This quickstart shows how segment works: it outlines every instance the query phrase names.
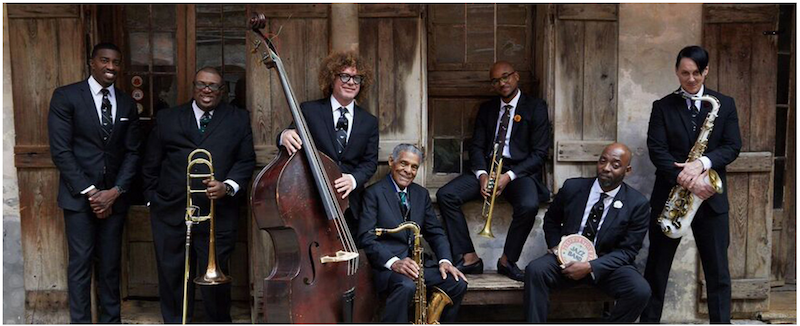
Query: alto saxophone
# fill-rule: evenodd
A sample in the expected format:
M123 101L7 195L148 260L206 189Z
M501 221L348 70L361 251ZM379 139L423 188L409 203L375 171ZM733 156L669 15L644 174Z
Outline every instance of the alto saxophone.
M495 143L493 148L492 163L488 176L487 190L491 194L489 197L485 198L482 210L482 217L485 218L485 224L483 228L478 234L478 235L489 238L495 238L491 230L491 224L494 204L496 196L497 190L495 186L497 180L501 173L503 164L502 147L499 143Z
M431 297L430 304L427 303L427 297L422 260L422 256L423 248L421 244L421 237L420 228L414 221L402 222L398 227L392 229L378 228L374 229L375 236L380 236L385 233L395 233L410 229L414 234L414 246L412 255L412 259L420 268L419 277L415 280L416 288L416 293L414 298L415 308L415 317L414 324L439 324L438 321L445 307L452 304L452 300L444 291L437 287L433 288L434 292Z
M688 233L693 219L703 200L679 184L673 187L670 192L669 198L657 220L664 234L670 238L677 239ZM708 102L712 105L712 109L707 116L701 128L700 133L688 156L686 163L692 162L702 157L708 145L708 139L713 129L715 120L717 118L720 105L720 101L716 97L709 95L705 95L691 98L679 90L674 93L693 101L698 100ZM717 193L723 193L723 185L721 179L716 171L709 169L707 178L704 181L712 186Z

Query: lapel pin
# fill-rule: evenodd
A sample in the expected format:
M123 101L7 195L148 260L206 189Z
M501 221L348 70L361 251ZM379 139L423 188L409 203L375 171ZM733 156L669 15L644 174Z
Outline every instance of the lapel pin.
M613 203L614 208L619 209L623 207L623 203L621 201L617 200Z
M520 118L522 117L518 114L514 116L514 121L516 122L520 122L522 118Z

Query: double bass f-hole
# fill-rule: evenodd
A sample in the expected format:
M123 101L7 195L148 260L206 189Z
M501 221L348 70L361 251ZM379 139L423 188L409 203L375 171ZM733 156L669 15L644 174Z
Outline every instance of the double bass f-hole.
M313 241L315 242L310 243L308 249L308 257L311 269L311 280L307 277L304 278L304 282L307 286L313 284L316 280L316 260L314 257L318 256L314 252L319 246L319 242Z

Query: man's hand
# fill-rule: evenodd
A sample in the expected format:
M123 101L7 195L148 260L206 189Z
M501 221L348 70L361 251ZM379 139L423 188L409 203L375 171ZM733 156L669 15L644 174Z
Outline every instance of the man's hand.
M289 154L293 154L297 151L301 149L302 145L302 141L295 129L286 129L281 136L281 143L286 149Z
M484 174L486 173L480 175L479 179L480 183L480 190L481 194L484 198L488 198L491 194L489 193L487 188L489 179L488 174Z
M111 189L98 191L94 190L90 193L89 198L90 206L99 219L103 219L109 216L111 212L111 208L116 200L120 195L116 187Z
M393 263L391 267L392 271L405 275L414 280L419 276L419 272L420 268L414 261L407 257L403 259L398 260Z
M699 159L688 163L674 163L675 166L683 169L678 176L677 182L686 189L690 189L693 181L697 178L703 173L703 163Z
M207 187L206 192L208 198L213 200L223 198L226 194L226 189L224 183L217 180L206 179L201 182Z
M547 252L551 254L557 255L558 247L559 246L555 246L553 247L548 249Z
M468 282L466 278L463 273L453 266L451 263L447 262L443 262L439 264L439 270L443 279L447 279L447 273L448 273L452 274L455 278L456 282L462 279L466 282Z
M708 171L701 173L697 178L696 177L688 189L691 192L699 197L705 201L716 193L714 189L710 184L705 181L708 175Z
M495 183L495 187L497 188L496 193L497 196L499 196L511 180L509 175L506 173L502 173L498 178Z
M587 276L587 275L591 273L591 265L587 262L576 262L572 261L574 262L569 262L565 265L563 271L562 269L562 274L569 279L576 280L580 280Z
M344 199L354 190L355 186L353 183L353 179L350 174L342 174L342 176L334 181L334 185L336 189L337 193L342 194L342 199Z

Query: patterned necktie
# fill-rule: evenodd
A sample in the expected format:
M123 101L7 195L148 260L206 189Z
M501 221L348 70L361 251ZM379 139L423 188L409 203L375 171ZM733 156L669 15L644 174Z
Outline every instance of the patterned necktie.
M510 112L513 107L510 105L505 105L503 108L503 112L497 134L495 139L495 143L499 143L500 147L499 148L500 153L502 154L505 144L506 136L509 124Z
M101 107L102 125L103 138L104 142L107 142L113 130L113 120L111 112L112 110L112 106L108 96L109 90L104 87L101 91L103 95Z
M336 138L337 152L340 156L347 144L347 131L349 122L345 116L348 112L348 109L344 107L340 107L338 110L340 114L336 126Z
M697 131L697 124L698 126L697 118L699 114L699 110L696 106L694 100L690 100L691 104L690 110L691 116L692 131L695 132Z
M400 204L401 212L403 216L404 220L408 221L408 213L409 209L407 199L407 193L405 192L399 192L400 200Z
M201 117L199 121L200 124L199 131L201 135L204 134L205 131L207 127L211 120L211 115L209 111L206 111Z
M600 220L601 220L604 209L604 200L609 196L605 193L601 193L600 198L593 206L590 212L584 227L583 230L583 235L588 239L593 242L597 234Z

